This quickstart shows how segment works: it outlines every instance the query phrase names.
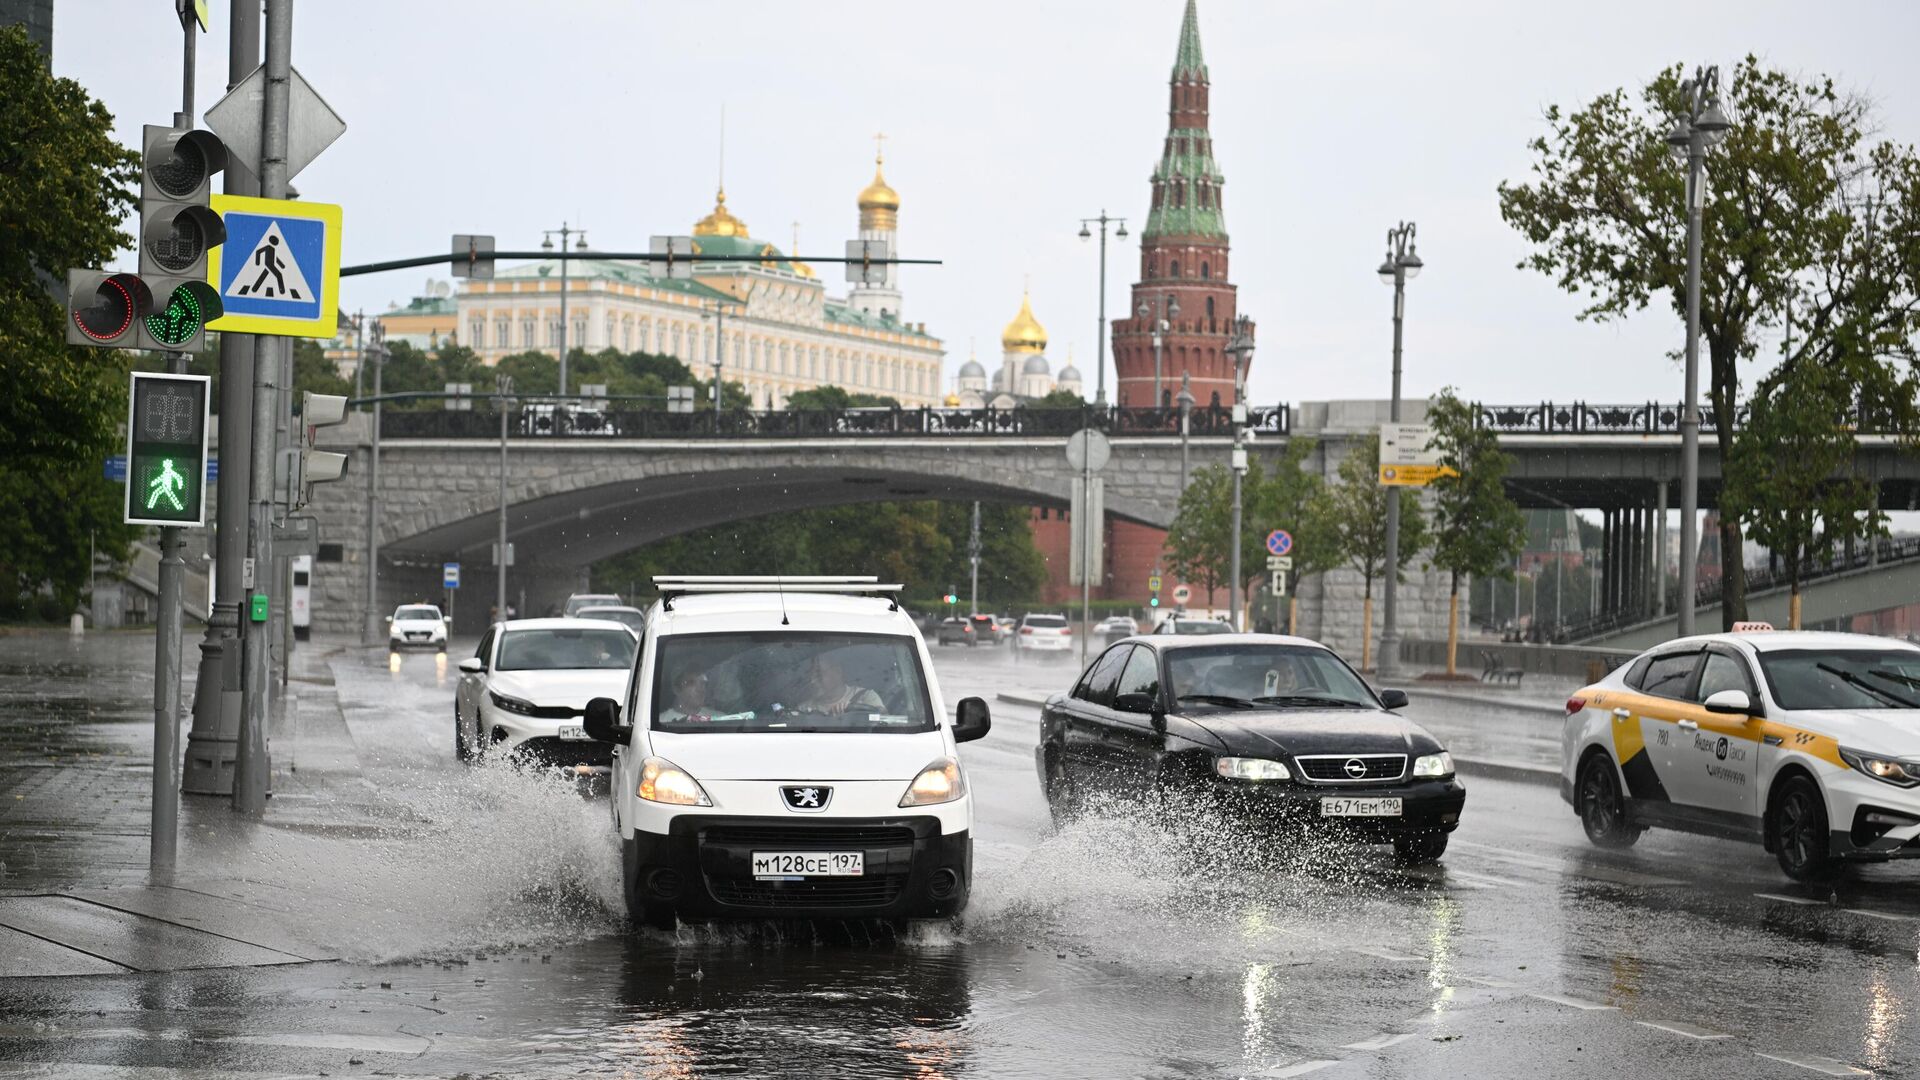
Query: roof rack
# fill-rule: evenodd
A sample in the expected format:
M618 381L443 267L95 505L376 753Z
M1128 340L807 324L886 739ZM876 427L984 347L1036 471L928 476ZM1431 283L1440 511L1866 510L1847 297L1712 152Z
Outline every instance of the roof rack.
M904 587L900 584L881 584L874 575L748 576L722 575L656 575L651 579L659 592L664 610L671 611L673 600L683 595L775 592L780 593L835 594L886 598L890 610L899 611L898 594Z

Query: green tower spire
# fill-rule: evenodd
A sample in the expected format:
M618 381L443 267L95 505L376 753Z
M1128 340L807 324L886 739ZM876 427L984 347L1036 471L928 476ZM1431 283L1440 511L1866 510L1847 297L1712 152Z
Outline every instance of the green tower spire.
M1204 61L1197 20L1197 0L1187 0L1173 75L1177 79L1184 73L1193 73L1203 80L1207 79L1208 73Z

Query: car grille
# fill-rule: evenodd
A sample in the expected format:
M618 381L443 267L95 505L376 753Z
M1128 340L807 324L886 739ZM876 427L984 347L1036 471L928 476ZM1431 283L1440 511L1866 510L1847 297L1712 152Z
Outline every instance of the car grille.
M809 845L868 846L911 846L916 838L913 829L906 826L866 825L803 825L787 826L771 825L736 825L708 827L700 831L701 842L718 845L783 845L795 850L805 850Z
M1327 755L1300 756L1295 759L1302 776L1310 781L1328 783L1380 783L1400 780L1406 771L1406 754L1335 754ZM1357 773L1349 769L1348 762L1359 761L1365 770Z
M545 706L535 705L532 710L530 715L536 718L549 719L568 719L584 716L584 708L579 708L563 706Z
M812 879L804 881L760 881L749 878L707 877L706 883L713 898L720 903L742 907L785 909L812 907L843 907L884 906L896 900L904 889L909 876L905 872L857 877Z

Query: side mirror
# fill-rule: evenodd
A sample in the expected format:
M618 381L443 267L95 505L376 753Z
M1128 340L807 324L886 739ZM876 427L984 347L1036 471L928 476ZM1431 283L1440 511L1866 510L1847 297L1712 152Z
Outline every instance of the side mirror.
M1409 698L1406 692L1400 689L1383 689L1378 692L1384 709L1392 710L1406 707L1409 703Z
M957 706L953 734L956 744L983 739L991 729L990 711L986 702L980 697L970 697L960 700Z
M392 616L385 616L385 623L391 624L394 620Z
M458 670L464 673L473 674L484 673L487 669L485 661L478 657L468 657L461 660L458 664Z
M1130 713L1146 714L1153 713L1157 700L1153 694L1142 692L1120 693L1114 700L1114 708L1118 711Z
M1764 714L1760 708L1744 690L1729 689L1716 692L1708 696L1702 704L1708 712L1722 715L1759 716Z
M585 709L582 726L590 738L604 743L623 744L629 740L632 730L631 726L619 722L621 706L611 698L599 697L590 700Z

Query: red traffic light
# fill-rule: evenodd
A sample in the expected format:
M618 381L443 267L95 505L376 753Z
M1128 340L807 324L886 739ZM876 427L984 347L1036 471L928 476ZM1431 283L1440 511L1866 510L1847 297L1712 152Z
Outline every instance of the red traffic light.
M109 345L132 344L128 336L138 318L147 314L154 307L148 286L136 275L126 273L110 274L94 271L76 270L69 272L68 281L70 314L68 341L77 344Z

